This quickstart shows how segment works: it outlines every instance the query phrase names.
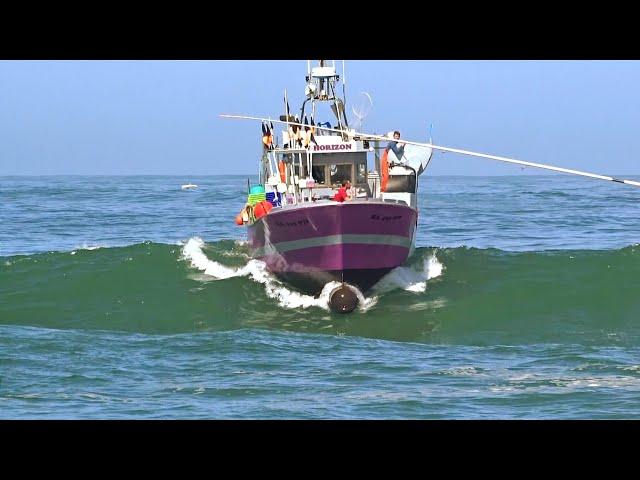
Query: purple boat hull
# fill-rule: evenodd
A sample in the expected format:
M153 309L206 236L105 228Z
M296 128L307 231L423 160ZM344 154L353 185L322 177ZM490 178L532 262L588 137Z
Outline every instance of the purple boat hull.
M271 272L286 282L307 293L318 294L326 283L332 281L343 281L356 286L364 292L370 289L378 280L392 269L404 263L413 250L418 211L404 204L371 200L365 201L357 200L343 203L327 202L275 209L248 228L248 235L254 258L263 260Z

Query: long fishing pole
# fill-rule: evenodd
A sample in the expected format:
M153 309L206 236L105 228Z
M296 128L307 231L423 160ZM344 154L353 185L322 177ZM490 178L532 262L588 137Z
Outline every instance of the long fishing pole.
M358 137L368 139L388 141L393 141L418 146L432 148L437 150L471 156L479 157L504 162L570 174L630 185L640 187L640 182L626 179L621 179L609 176L571 169L557 167L550 165L531 162L505 157L486 154L482 153L436 145L435 144L410 141L401 139L393 140L385 136L375 135L348 130L336 129L325 127L317 127L318 129L328 131L335 131L346 134L352 137ZM258 120L264 120L259 117L232 115L219 115L224 118Z

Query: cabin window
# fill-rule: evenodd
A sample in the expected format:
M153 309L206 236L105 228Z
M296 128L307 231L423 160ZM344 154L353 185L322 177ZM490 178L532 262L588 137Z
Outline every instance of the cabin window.
M331 185L335 186L340 185L346 180L352 181L352 164L331 164L330 167L330 179Z
M325 166L323 165L316 165L312 166L312 177L315 181L316 183L321 184L325 184L326 176Z

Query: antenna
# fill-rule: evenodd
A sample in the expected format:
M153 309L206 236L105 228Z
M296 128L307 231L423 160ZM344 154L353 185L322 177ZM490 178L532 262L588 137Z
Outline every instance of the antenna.
M342 60L342 83L343 99L345 107L346 107L346 81L345 66L345 62L346 61Z

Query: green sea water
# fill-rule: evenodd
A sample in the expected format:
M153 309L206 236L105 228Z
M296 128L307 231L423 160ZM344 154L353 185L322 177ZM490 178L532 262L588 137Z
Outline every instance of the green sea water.
M0 418L198 418L307 418L423 419L532 418L640 418L640 257L637 189L559 176L519 176L515 177L427 177L422 179L417 250L407 263L383 280L352 315L331 314L324 299L307 296L273 278L260 262L250 259L243 229L232 222L242 204L247 177L196 177L187 179L201 186L197 191L181 192L179 177L0 177Z

